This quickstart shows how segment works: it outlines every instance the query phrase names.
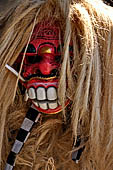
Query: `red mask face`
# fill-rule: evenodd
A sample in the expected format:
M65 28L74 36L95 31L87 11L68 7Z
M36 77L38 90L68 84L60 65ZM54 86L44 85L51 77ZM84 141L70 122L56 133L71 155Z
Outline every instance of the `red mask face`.
M29 98L30 99L31 99L33 104L38 111L49 114L54 114L60 112L62 109L59 102L58 97L57 91L58 85L59 69L60 71L61 55L59 37L59 28L57 27L36 24L33 34L26 53L21 75L28 82L24 84L24 85L27 91ZM14 64L15 69L18 70L19 65L20 65L23 55L24 51L24 48ZM67 100L66 104L67 106L68 102Z

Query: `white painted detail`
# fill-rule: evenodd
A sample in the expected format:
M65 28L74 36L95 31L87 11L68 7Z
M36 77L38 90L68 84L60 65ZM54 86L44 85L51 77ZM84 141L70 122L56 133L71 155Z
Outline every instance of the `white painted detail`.
M13 166L7 163L5 169L6 170L13 170Z
M47 103L39 103L40 108L45 109L43 110L47 110Z
M40 86L37 90L37 100L45 100L46 98L46 93L45 88L41 87Z
M12 149L11 151L17 154L18 154L23 145L23 142L20 141L16 139Z
M31 99L35 99L36 97L34 88L30 88L28 91L29 98Z
M41 115L41 113L39 113L35 121L37 123L38 122Z
M34 101L32 101L34 104L35 105L38 107L39 107L38 102ZM37 108L33 107L34 108L36 109Z
M77 165L79 162L79 160L74 161L76 162Z
M24 82L25 82L24 78L20 75L19 74L16 70L7 64L4 66L15 75L18 77L19 75L19 79L23 81Z
M49 107L49 109L54 109L58 107L58 106L57 102L51 102L53 103L48 103Z
M27 91L28 90L25 91L24 100L27 102L29 98Z
M30 130L32 127L34 122L31 120L27 118L25 118L21 126L21 128L27 131L31 131Z
M53 87L49 87L47 90L47 96L48 100L56 100L57 98L57 93L55 88Z
M30 132L29 132L26 137L24 141L24 144L26 142L30 134Z
M58 105L61 105L60 101L58 99Z

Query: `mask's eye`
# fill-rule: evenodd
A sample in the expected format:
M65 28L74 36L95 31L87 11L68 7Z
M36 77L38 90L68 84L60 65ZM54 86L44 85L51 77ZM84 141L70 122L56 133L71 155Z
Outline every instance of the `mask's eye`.
M57 55L59 56L55 56L55 60L57 63L61 63L61 55Z
M33 44L29 44L27 49L26 53L36 53L36 50ZM26 47L24 47L22 51L23 54L24 52Z
M73 46L70 45L69 48L69 52L72 53L73 53Z
M44 54L53 54L54 52L54 47L52 46L53 47L47 46L43 46L39 48L37 52L38 53L43 55Z
M64 44L60 44L62 45L58 45L57 49L57 53L61 53L63 48Z
M42 56L34 55L36 56L27 56L27 59L28 63L33 64L38 63L42 60Z
M57 52L60 53L61 51L61 46L59 45L57 49Z

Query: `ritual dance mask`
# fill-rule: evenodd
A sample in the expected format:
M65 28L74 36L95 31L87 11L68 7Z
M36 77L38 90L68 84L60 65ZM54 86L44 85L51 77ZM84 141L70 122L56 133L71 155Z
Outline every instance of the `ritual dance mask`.
M29 98L32 102L35 108L39 111L43 113L50 114L55 114L62 111L62 109L58 96L58 90L59 78L61 66L62 59L61 52L62 46L60 36L60 31L59 27L49 25L44 23L45 24L37 24L35 27L25 55L25 58L23 64L21 75L26 81L26 83L22 83L22 85L26 88L26 92L27 98ZM19 71L20 65L24 54L25 48L24 48L18 57L14 65L15 70ZM69 102L68 98L65 103L65 106L67 106Z

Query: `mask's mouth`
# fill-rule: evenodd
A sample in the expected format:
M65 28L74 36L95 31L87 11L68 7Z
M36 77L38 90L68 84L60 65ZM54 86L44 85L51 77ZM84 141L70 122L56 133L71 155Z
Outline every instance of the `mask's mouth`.
M50 114L55 114L62 111L62 107L59 101L58 94L58 82L57 78L55 81L54 79L50 81L46 81L38 80L37 81L33 79L29 81L27 85L27 92L29 99L31 99L34 106L37 110L43 113ZM65 103L65 107L69 104L69 100L67 98L67 101Z
M63 109L59 101L58 96L58 91L57 93L58 85L58 79L55 77L44 78L38 77L36 78L34 77L27 81L24 80L23 77L20 76L21 83L24 85L27 90L26 89L26 94L27 98L31 99L34 106L38 111L47 114L55 114L61 112ZM6 65L6 68L16 75L17 76L18 76L18 72L10 66L8 65ZM70 100L68 98L65 103L65 108L70 102Z
M55 106L56 108L54 109L49 109L51 108L47 109L42 109L41 107L37 106L37 103L33 101L32 102L34 106L38 111L43 113L46 114L56 114L62 111L63 109L61 105L59 105L61 104L57 105L57 108L56 105L55 103L51 103L52 108L53 107ZM65 104L65 108L70 102L68 99ZM50 104L49 105L50 107ZM53 105L54 106L52 106L52 105Z

